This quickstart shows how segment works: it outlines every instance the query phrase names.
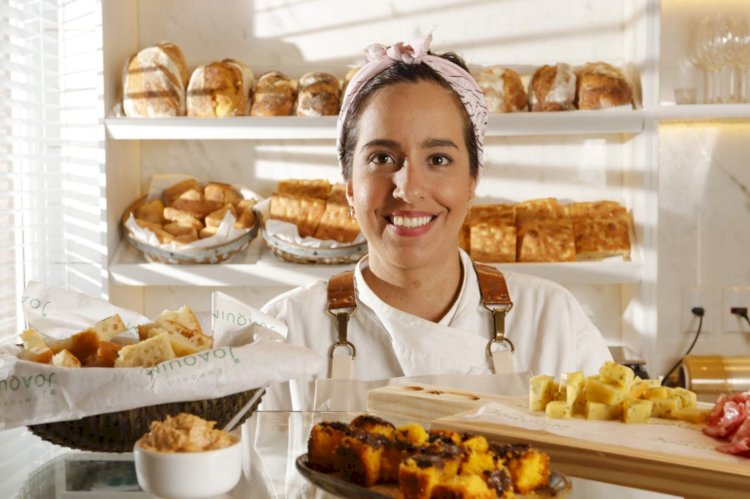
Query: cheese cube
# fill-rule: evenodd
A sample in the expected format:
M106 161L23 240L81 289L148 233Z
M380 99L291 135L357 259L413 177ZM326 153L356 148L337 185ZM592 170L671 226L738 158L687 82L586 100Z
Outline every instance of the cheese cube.
M618 404L624 400L625 394L624 388L616 384L603 379L590 379L586 386L586 398L587 402L594 402L611 405Z
M673 410L681 408L681 400L676 397L657 397L650 399L653 403L651 417L670 418Z
M611 420L618 419L622 413L622 404L611 405L595 402L586 402L585 414L586 420Z
M670 418L685 421L697 424L701 424L705 422L710 412L710 409L700 409L696 407L686 407L688 408L671 409Z
M572 413L575 415L584 415L587 401L586 400L586 393L585 388L580 392L578 396L572 405Z
M544 411L547 404L554 399L555 382L553 377L546 375L538 375L532 377L530 381L529 404L529 409L532 411Z
M681 399L681 408L691 408L697 406L697 395L693 392L684 388L673 388L671 391L672 395Z
M652 412L653 402L649 400L625 400L623 403L623 421L626 423L646 423Z
M642 380L636 380L631 386L629 391L627 395L627 399L631 400L635 400L644 399L650 387L648 383Z
M575 372L564 374L564 391L565 397L564 399L568 405L574 405L584 386L585 378L582 371L577 371Z
M650 387L646 393L645 398L649 399L660 398L668 398L671 396L670 389L667 387L657 386L659 387Z
M567 419L571 418L572 414L572 407L564 401L552 401L547 404L545 411L548 418L559 419Z
M632 382L633 382L635 375L632 369L626 366L608 360L600 369L599 373L602 377L615 383L622 387L629 387Z

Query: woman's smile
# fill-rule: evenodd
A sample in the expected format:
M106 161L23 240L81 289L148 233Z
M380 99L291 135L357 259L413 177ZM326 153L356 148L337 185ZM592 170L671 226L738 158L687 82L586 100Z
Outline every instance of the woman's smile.
M419 211L405 211L401 210L393 213L385 217L388 223L388 229L400 236L412 237L421 235L429 231L434 226L433 222L437 219L438 215Z

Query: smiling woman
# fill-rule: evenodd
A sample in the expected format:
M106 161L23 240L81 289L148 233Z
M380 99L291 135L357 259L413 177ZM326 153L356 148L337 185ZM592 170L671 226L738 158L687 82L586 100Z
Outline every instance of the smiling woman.
M495 268L475 263L459 247L459 235L473 198L481 169L487 110L483 95L461 59L454 54L434 55L429 51L431 34L411 45L372 45L366 49L369 62L358 71L347 87L339 117L337 149L350 207L368 241L369 254L359 262L354 270L281 295L264 306L264 311L286 322L288 340L329 355L329 368L320 377L370 380L441 373L484 374L524 370L556 376L579 370L593 374L610 356L603 339L571 294L559 285L535 277L499 272ZM276 388L265 397L264 407L311 408L311 385L294 385Z

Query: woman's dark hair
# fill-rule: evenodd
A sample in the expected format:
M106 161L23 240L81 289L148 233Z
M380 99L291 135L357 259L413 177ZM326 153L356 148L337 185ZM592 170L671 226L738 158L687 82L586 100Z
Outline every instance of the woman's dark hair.
M462 112L464 124L464 139L469 155L470 174L474 177L478 175L479 162L477 145L472 122L460 98L447 81L443 78L427 64L408 64L400 62L387 68L365 83L349 107L343 126L342 149L339 153L339 159L343 167L342 173L345 180L350 180L352 172L354 150L358 139L357 128L361 114L374 94L383 88L403 83L416 83L422 81L432 82L450 91ZM457 54L449 52L438 56L450 61L468 72L465 62Z

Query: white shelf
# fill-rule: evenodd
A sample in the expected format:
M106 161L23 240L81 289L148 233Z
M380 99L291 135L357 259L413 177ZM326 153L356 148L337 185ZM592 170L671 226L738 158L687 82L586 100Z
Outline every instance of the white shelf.
M260 239L256 238L245 252L223 263L215 265L177 265L150 263L136 250L124 241L120 244L109 267L110 277L115 284L133 286L155 285L160 286L299 286L327 278L353 266L308 265L288 263L280 260L268 252ZM568 284L639 283L642 277L642 264L635 262L573 262L569 263L525 263L496 265L502 270L529 274Z
M677 122L700 121L724 121L743 120L750 121L750 104L697 104L693 105L667 105L659 106L652 114L653 118L660 121L668 122L673 121Z
M336 139L336 117L302 117L290 116L265 118L255 117L211 118L105 118L105 124L111 137L117 140L281 140ZM608 111L581 111L493 114L489 118L487 136L586 134L639 133L643 130L644 110L613 109Z

